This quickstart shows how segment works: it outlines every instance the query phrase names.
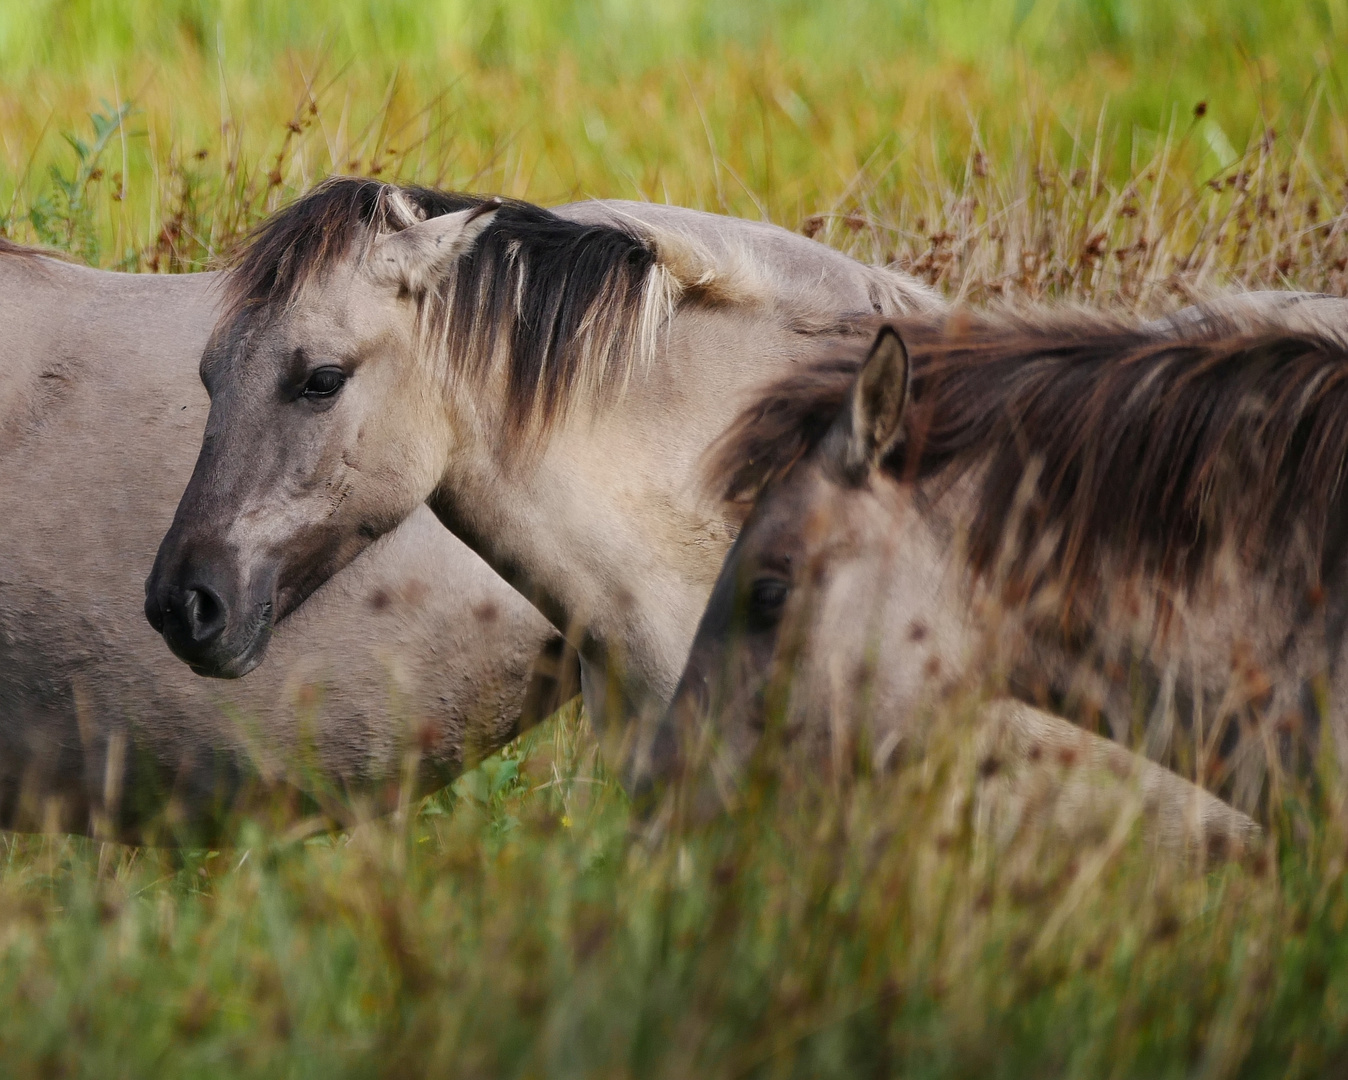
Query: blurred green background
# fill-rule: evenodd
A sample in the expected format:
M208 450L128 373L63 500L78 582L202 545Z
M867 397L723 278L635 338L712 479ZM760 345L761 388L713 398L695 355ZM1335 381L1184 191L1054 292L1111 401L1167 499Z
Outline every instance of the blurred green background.
M87 253L113 265L155 238L177 173L201 198L242 195L246 178L273 182L251 192L257 210L333 171L362 171L516 195L547 203L588 195L666 200L799 225L807 215L840 207L861 182L883 194L934 175L958 176L975 145L996 163L1034 143L1061 158L1100 152L1105 176L1124 177L1171 136L1171 164L1198 180L1217 173L1268 128L1301 142L1323 167L1338 169L1348 157L1344 123L1348 5L1330 0L906 0L605 2L412 0L319 0L296 6L248 0L6 0L0 7L0 228L31 238L30 207L53 194L52 166L75 182L76 157L63 132L93 143L90 115L132 111L103 151L90 202L101 244Z

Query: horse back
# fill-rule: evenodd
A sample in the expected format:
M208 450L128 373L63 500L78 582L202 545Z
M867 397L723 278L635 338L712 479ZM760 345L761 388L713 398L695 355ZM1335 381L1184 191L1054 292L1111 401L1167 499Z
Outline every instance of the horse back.
M677 206L621 200L590 200L557 207L554 212L568 220L625 227L649 238L660 254L707 264L700 268L690 268L692 278L707 271L733 282L724 296L712 295L712 300L758 300L790 312L811 331L820 319L833 320L842 314L869 317L921 313L943 309L945 305L937 293L906 275L863 263L821 243L773 224L720 215Z
M0 456L10 456L25 442L51 432L67 412L84 413L64 420L79 431L135 420L145 407L167 407L172 400L199 405L199 390L179 366L167 371L157 360L165 355L199 354L217 317L213 274L186 275L178 278L117 274L69 264L12 245L0 251L0 421Z

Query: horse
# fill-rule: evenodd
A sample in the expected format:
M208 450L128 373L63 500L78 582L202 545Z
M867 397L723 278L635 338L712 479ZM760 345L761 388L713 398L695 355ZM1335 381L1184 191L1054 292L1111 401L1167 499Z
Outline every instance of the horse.
M741 395L881 317L942 306L924 286L774 226L653 204L599 201L546 210L527 203L334 177L264 222L231 271L222 318L203 355L200 373L212 400L201 453L146 584L146 615L174 652L200 673L243 676L265 653L273 627L361 551L423 504L537 607L578 650L587 710L601 732L608 716L658 715L674 690L699 616L738 522L720 506L704 504L696 479L699 458L734 415Z
M1341 301L1306 299L1289 304L1224 304L1153 325L1081 310L969 313L893 321L880 329L868 353L847 349L783 378L743 411L710 455L707 475L722 498L753 503L704 613L678 691L655 738L656 776L676 768L703 727L714 735L721 772L735 775L771 724L787 738L841 745L865 737L884 760L952 693L1002 690L1127 743L1255 814L1325 754L1343 756L1348 525L1342 506L1348 451L1348 345Z
M181 836L207 835L249 778L305 771L295 780L337 794L358 794L379 810L396 801L409 751L417 754L419 790L445 782L575 692L556 630L425 510L420 510L329 583L277 636L270 660L245 683L221 684L198 678L170 656L143 621L143 580L190 473L205 424L207 403L196 370L229 277L218 273L165 276L115 274L78 266L0 239L0 605L0 826L72 829L125 839L174 838L160 827L166 802Z

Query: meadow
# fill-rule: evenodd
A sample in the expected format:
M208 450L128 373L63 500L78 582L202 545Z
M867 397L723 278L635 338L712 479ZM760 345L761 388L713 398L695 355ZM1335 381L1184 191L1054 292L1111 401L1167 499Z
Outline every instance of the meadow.
M282 794L239 816L220 849L134 849L74 837L0 834L0 1074L16 1076L1251 1077L1336 1075L1348 1068L1348 807L1329 762L1312 791L1270 807L1268 845L1235 865L1200 867L1155 853L1129 821L1075 846L1033 829L991 840L955 708L919 766L844 783L763 768L726 819L646 836L573 706L437 794L375 820L354 806L332 816ZM1160 313L1227 286L1348 291L1348 10L1330 0L956 0L950 4L683 0L648 9L616 0L495 3L327 0L292 6L249 0L38 0L0 4L0 234L128 272L182 272L216 265L261 217L330 172L352 172L554 202L589 196L648 198L774 221L871 261L891 263L966 301L1062 298Z

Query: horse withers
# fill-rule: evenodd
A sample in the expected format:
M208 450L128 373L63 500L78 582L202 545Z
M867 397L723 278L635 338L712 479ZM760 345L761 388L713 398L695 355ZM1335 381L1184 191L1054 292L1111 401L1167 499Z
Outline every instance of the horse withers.
M147 584L146 614L177 654L200 672L241 675L264 654L272 628L360 550L424 504L538 607L578 647L591 718L662 711L677 681L699 616L737 524L737 509L702 499L697 463L751 389L853 333L865 319L938 305L933 295L912 282L775 227L666 206L598 201L548 210L520 203L340 178L326 182L264 224L231 275L224 314L201 363L212 406L199 460Z
M270 659L247 680L224 684L196 677L170 655L143 621L143 582L199 450L207 409L196 366L220 311L221 273L172 276L114 274L71 264L0 241L0 626L0 827L54 827L133 839L211 826L250 778L274 774L379 807L393 805L409 751L419 755L423 786L441 783L549 710L550 665L559 658L560 635L423 508L335 579L275 639Z
M657 740L657 764L676 765L693 733L709 723L724 772L739 770L769 725L792 738L838 747L865 736L882 759L953 692L991 682L1129 743L1253 811L1278 783L1342 740L1344 574L1348 551L1340 506L1348 438L1348 354L1341 336L1270 311L1208 313L1181 326L1147 326L1080 311L908 320L882 330L867 357L843 353L780 382L744 413L719 446L712 469L726 498L757 499L705 611L678 694Z

